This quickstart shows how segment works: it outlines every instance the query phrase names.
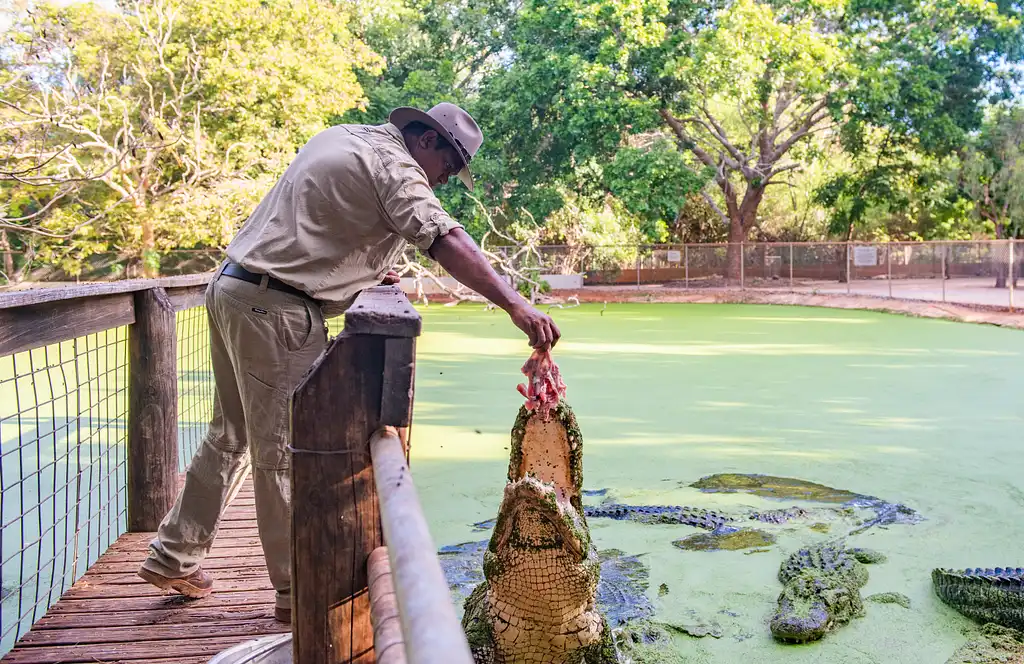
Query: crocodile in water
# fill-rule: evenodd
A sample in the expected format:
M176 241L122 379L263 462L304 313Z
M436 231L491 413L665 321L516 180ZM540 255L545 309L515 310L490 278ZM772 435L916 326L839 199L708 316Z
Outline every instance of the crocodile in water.
M1024 568L977 568L958 571L938 568L932 571L933 588L941 600L962 614L983 623L994 623L1004 627L1024 630Z
M777 600L777 609L770 622L771 633L777 640L788 643L802 643L820 639L830 632L864 613L860 589L867 582L868 573L863 563L882 562L885 556L863 549L847 548L840 542L832 541L801 549L790 555L780 566L779 577L784 587Z
M512 431L507 481L494 530L484 553L483 580L465 600L462 621L476 664L613 664L616 660L612 634L596 603L601 561L584 518L581 498L583 439L570 405L560 396L565 393L550 358L535 354L523 369L536 385L538 370L555 371L552 387L539 402L529 402L521 407ZM537 393L532 389L523 395L531 398Z

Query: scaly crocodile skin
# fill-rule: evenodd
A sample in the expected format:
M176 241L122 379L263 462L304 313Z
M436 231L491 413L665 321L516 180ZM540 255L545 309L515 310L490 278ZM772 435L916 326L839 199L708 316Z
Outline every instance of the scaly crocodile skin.
M476 664L612 664L616 661L610 631L595 604L601 561L590 537L581 502L583 440L571 409L562 399L549 413L522 406L513 429L508 478L495 526L484 557L484 581L466 598L463 622Z
M958 571L940 568L932 570L932 579L935 592L945 603L969 618L985 623L991 622L1004 627L1024 630L1024 568L977 568Z
M868 550L847 548L841 542L828 542L798 550L789 556L780 566L779 579L784 585L784 590L780 593L776 612L770 622L771 634L778 640L789 643L802 643L816 640L864 613L860 589L868 581L868 573L863 563L882 562L885 557Z

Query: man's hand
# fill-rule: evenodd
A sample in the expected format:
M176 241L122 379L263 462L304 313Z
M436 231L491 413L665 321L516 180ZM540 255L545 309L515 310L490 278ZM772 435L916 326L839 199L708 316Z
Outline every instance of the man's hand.
M531 347L541 351L547 351L554 347L560 337L560 331L550 317L524 302L522 305L513 308L509 313L512 322L528 336Z
M385 285L394 285L400 283L400 277L395 270L389 270L380 284Z
M497 274L468 233L460 228L456 228L434 241L428 253L436 260L457 280L480 294L505 311L516 326L526 334L532 347L539 350L549 350L560 339L560 332L551 319L532 306Z

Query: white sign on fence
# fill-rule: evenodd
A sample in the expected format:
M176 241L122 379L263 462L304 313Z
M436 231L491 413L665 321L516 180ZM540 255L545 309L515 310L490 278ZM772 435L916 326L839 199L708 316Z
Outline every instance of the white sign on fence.
M854 247L853 257L855 266L874 266L878 265L878 250L877 246L861 246L859 245Z
M681 252L678 250L667 250L667 261L679 263L682 259Z

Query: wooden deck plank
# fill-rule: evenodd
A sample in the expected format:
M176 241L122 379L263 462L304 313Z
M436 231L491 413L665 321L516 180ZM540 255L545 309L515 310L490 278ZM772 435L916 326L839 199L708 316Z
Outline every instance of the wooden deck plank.
M214 579L214 593L198 601L157 589L136 576L154 533L132 533L121 536L2 659L0 664L75 664L79 663L172 664L205 664L212 656L236 644L265 635L288 632L290 627L273 619L274 593L268 576L258 532L251 478L226 510L211 551L203 566Z
M53 606L48 613L52 614L124 611L147 611L189 606L198 607L222 607L272 603L276 594L269 587L268 590L236 592L215 592L206 598L194 600L173 594L136 598L72 599L62 600Z
M142 630L135 626L119 627L91 627L33 631L26 635L18 646L63 645L78 645L90 643L120 643L150 641L171 641L183 639L245 635L256 636L287 632L289 627L270 617L263 617L253 620L214 621L189 625L176 624L157 626L151 625Z
M166 592L149 584L139 584L125 585L98 583L94 583L91 576L87 583L81 582L77 583L62 595L62 600L70 600L153 597L177 596L177 593ZM227 579L220 579L215 583L214 592L219 593L225 593L258 591L266 588L269 584L269 580L263 574L255 578Z
M5 664L61 664L107 662L118 662L161 657L167 658L204 657L208 659L225 649L252 638L245 633L234 636L228 636L152 642L106 643L63 646L33 647L15 647L4 659Z
M222 547L215 544L206 560L217 559L234 558L255 555L262 555L262 549L258 547ZM147 552L143 549L112 551L103 554L100 559L104 562L131 562L140 563L145 559Z
M257 556L242 556L227 558L208 558L203 564L203 569L211 573L215 580L219 577L218 570L226 570L244 568L265 567L265 560L263 555ZM139 567L139 563L134 561L104 561L95 563L91 570L93 574L101 575L112 574L135 574ZM140 578L138 582L144 582Z
M116 611L100 613L77 613L49 614L34 624L34 630L58 630L82 627L123 627L161 625L176 625L237 620L258 620L272 615L274 604L272 595L269 602L249 605L233 605L216 608L208 608L185 605L175 608L169 608L141 611Z

